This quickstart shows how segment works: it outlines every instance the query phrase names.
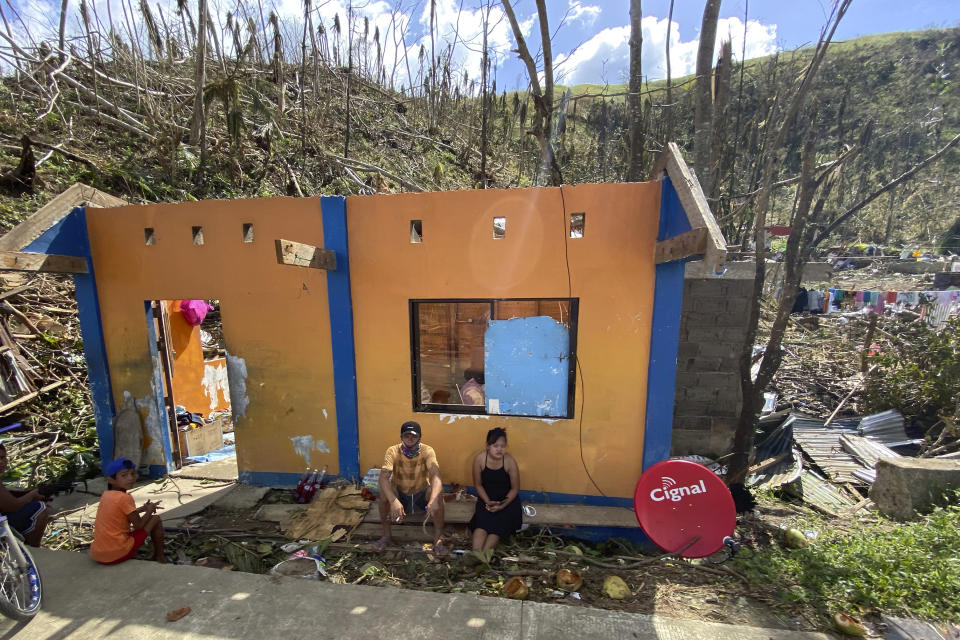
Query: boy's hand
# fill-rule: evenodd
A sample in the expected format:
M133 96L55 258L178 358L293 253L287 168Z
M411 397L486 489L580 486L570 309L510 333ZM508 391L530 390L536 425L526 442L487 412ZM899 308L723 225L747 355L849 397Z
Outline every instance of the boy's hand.
M27 502L31 502L40 500L44 500L43 499L38 489L35 488L28 490L23 494Z

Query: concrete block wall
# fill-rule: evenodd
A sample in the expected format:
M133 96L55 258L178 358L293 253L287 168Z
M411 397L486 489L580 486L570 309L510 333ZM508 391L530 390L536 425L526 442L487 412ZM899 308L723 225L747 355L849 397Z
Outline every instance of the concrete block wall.
M741 403L738 361L746 340L748 308L753 289L753 279L724 277L702 277L693 269L693 276L685 278L678 353L672 448L672 455L698 454L716 458L730 452Z

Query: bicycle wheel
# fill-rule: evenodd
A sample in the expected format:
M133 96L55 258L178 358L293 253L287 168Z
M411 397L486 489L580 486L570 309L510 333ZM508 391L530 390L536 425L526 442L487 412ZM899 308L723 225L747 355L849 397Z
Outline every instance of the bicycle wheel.
M26 572L20 569L5 536L0 535L0 613L12 619L23 621L31 619L39 611L42 594L41 579L35 562L26 545L18 541L19 547L27 561Z

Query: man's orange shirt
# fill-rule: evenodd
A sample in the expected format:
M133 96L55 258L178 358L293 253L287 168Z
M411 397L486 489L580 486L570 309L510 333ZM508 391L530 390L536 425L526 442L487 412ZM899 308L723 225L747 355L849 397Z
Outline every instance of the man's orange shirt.
M134 540L130 533L130 523L127 516L136 509L134 498L125 492L113 490L107 490L102 495L100 500L94 528L94 540L90 547L90 554L93 560L102 563L107 563L115 561L127 555L134 546Z

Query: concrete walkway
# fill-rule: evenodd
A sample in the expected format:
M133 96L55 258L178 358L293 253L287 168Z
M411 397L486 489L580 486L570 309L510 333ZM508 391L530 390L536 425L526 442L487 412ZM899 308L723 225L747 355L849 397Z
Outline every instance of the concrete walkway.
M282 640L315 639L346 640L371 638L441 640L495 639L608 640L627 638L682 640L775 640L827 639L827 635L738 626L463 594L439 594L399 589L344 585L138 561L111 567L96 565L85 554L39 550L34 554L42 573L44 594L42 611L26 625L0 619L0 640L74 640L87 639L160 640L164 638ZM165 613L188 605L193 611L177 622L167 622Z

